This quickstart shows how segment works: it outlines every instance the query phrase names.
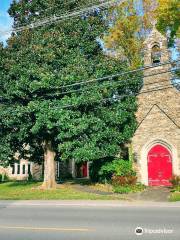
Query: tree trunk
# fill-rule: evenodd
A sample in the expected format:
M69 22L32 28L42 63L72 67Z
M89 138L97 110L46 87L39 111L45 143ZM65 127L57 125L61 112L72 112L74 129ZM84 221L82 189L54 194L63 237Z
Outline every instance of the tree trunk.
M55 155L56 155L54 151L53 150L51 140L45 140L44 143L44 181L41 188L46 189L55 189L57 186L55 178L56 171L55 170Z

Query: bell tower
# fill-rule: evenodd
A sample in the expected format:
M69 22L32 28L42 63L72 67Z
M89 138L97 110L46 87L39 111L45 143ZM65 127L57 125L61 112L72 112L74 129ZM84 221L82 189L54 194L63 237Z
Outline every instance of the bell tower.
M144 71L143 86L137 98L138 108L136 115L137 122L138 124L132 140L132 146L134 157L134 168L137 173L138 181L139 181L146 185L157 185L159 186L168 184L169 186L172 174L176 175L180 175L180 93L171 83L171 72L170 55L168 48L167 39L154 27L151 33L144 43ZM162 156L169 156L167 162ZM154 177L154 172L158 173L156 177ZM166 174L163 177L162 172ZM151 165L153 163L153 168Z
M170 53L168 49L168 47L167 38L165 37L154 27L151 33L148 37L144 43L144 65L146 69L144 71L144 85L141 91L146 91L157 88L167 87L171 84L170 80L171 76L170 72L171 66L170 64L166 64L170 61Z

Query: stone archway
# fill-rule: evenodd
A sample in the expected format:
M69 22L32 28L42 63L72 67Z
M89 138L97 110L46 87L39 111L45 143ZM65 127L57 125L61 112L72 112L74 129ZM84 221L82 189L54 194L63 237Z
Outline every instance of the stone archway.
M148 185L151 186L171 186L171 184L169 180L172 178L172 155L170 151L164 145L160 144L156 144L150 149L147 155L148 175Z
M149 185L148 174L148 160L147 158L148 154L152 147L159 144L165 147L171 153L172 159L172 173L175 175L179 175L179 167L178 154L176 146L173 145L169 140L160 138L152 138L145 144L144 144L140 151L140 157L138 165L139 177L139 181L144 184L148 186Z

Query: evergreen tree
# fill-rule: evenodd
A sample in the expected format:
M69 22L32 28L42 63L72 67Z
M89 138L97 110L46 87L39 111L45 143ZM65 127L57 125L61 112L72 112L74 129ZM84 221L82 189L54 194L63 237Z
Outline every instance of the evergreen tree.
M105 80L88 83L89 79L98 78L129 70L126 61L121 61L106 56L99 40L108 29L108 23L105 16L106 12L96 9L81 16L46 25L36 28L27 29L21 32L13 33L8 42L4 59L3 67L0 71L6 71L2 78L2 90L3 104L0 116L1 132L1 140L0 147L4 150L0 154L2 162L12 158L13 154L18 151L24 157L29 158L33 161L44 161L44 180L43 187L52 188L56 186L55 179L55 159L82 161L96 161L114 157L121 151L121 145L127 142L133 134L136 126L135 116L136 106L136 100L133 94L139 90L139 78L131 75ZM14 26L18 27L49 16L65 14L90 5L92 1L32 0L14 1L10 8L9 13L14 19ZM81 81L87 84L74 84ZM76 85L66 87L67 83ZM126 94L120 101L119 96Z

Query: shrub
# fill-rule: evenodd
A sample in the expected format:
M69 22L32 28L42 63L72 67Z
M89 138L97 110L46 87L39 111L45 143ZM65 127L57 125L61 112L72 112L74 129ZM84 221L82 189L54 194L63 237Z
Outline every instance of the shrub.
M6 182L10 180L8 176L8 175L5 174L4 178L4 182L5 180Z
M174 187L174 191L179 192L180 192L180 185Z
M173 175L171 179L170 180L170 181L173 186L173 187L180 186L180 176L174 175Z
M137 185L132 185L131 187L131 191L135 193L138 192L140 192L146 189L146 186L140 183L135 184Z
M108 182L105 180L111 180L112 174L114 173L110 172L103 174L101 174L101 168L107 164L112 162L114 158L105 158L103 159L99 159L96 161L92 161L92 163L90 165L90 177L92 182Z
M5 174L0 174L0 182L5 182L9 181L9 177Z
M125 176L123 177L132 176L136 176L136 174L134 170L132 168L132 163L130 161L126 160L118 159L116 159L111 162L107 163L101 167L99 173L104 179L108 178L108 179L112 178L113 175L118 176ZM131 179L133 182L134 180L134 178ZM121 178L122 180L123 182L123 178ZM130 178L129 180L130 182Z
M120 186L122 185L117 185L113 186L113 190L115 193L119 193L121 194L126 193L124 194L131 193L129 192L135 193L143 191L146 187L142 184L138 184L134 185L126 185Z
M112 185L114 186L118 186L118 185L122 186L127 185L135 185L137 181L137 177L135 176L113 176L112 179Z
M128 183L128 184L133 185L135 185L137 182L137 177L135 176L129 176L127 177L128 181L127 179Z
M128 186L114 186L113 190L114 192L115 193L126 194L130 192L131 192L131 188Z

